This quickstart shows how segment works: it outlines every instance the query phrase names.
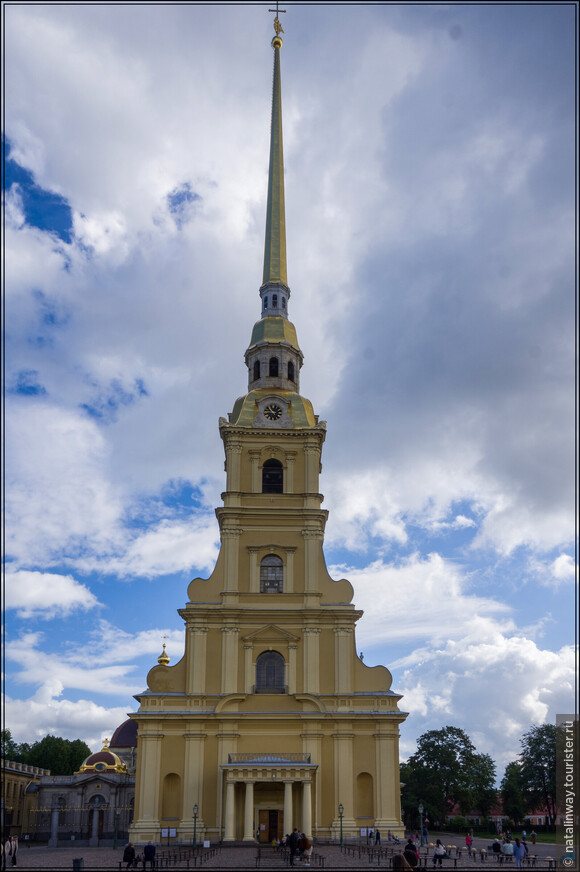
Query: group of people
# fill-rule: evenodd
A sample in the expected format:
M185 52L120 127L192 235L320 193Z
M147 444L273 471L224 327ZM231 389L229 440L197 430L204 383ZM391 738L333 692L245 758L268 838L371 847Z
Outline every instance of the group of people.
M132 869L137 867L141 857L137 857L135 848L133 843L129 843L124 849L123 862L126 863L126 869ZM144 846L142 859L143 861L143 869L147 868L147 863L151 869L155 868L155 863L156 849L154 844L150 841Z
M9 866L17 866L18 838L15 836L9 836L5 843L2 839L2 870L5 870Z
M290 865L295 865L295 860L297 856L302 866L310 866L310 860L313 848L310 840L305 833L299 831L298 828L294 828L291 834L287 835L282 844L288 848L290 853Z
M499 839L495 839L492 845L492 851L496 854L502 854L507 857L513 857L514 859L516 868L521 868L522 862L526 857L528 853L525 830L522 834L522 839L516 837L512 843L510 834L505 835L500 843Z

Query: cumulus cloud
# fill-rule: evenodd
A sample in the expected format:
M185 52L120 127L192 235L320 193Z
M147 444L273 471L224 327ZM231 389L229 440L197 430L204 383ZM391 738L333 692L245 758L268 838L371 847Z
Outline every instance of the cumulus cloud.
M431 729L439 729L444 723L452 723L464 729L476 743L479 752L490 754L497 763L500 779L506 764L517 758L520 751L519 739L532 723L554 722L556 714L567 710L573 705L576 670L575 654L572 646L566 646L558 651L542 649L532 641L517 634L507 634L488 623L486 636L478 640L471 637L450 641L441 647L419 652L406 658L396 689L403 694L402 709L411 712L407 728L402 728L402 755L407 756L415 750L413 737ZM494 715L482 721L482 713L491 711Z
M71 576L65 576L51 573L21 570L14 572L8 572L5 578L5 608L15 609L18 617L25 619L40 617L47 620L57 616L66 616L77 610L87 611L100 605L98 599L89 589Z

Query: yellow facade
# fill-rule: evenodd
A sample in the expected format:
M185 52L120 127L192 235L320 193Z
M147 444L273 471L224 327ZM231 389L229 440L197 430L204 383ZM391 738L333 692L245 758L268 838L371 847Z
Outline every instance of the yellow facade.
M188 602L179 612L185 623L185 654L174 667L162 663L149 671L147 691L139 696L137 772L134 822L130 834L133 841L160 840L161 830L175 828L177 840L272 841L297 827L317 839L354 835L367 826L402 834L399 776L399 726L406 716L398 707L399 696L391 690L391 675L384 666L366 667L356 653L355 626L362 613L352 604L353 588L347 580L332 581L327 571L322 547L327 513L322 507L319 479L326 427L299 392L299 372L303 359L293 326L287 319L288 289L283 248L284 281L267 280L260 290L263 318L254 327L246 356L249 379L247 395L237 400L228 419L220 418L220 433L225 448L226 488L217 512L222 548L210 579L195 578L188 587ZM278 105L280 38L274 40L275 66L273 105ZM270 161L281 165L281 118L274 118L272 140L280 143L280 154ZM267 228L267 245L280 236L280 228ZM279 200L271 174L269 196Z

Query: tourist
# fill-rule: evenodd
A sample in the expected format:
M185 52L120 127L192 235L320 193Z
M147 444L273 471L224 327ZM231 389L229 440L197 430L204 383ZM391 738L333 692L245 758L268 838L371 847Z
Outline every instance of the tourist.
M536 834L534 830L533 829L530 835L530 837L532 842L532 846L536 844L536 838L537 838Z
M313 849L312 844L308 837L303 832L300 839L299 846L301 857L301 864L305 866L310 866L310 858L312 854Z
M471 857L472 848L473 840L471 835L469 832L466 834L465 841L466 847L468 851L468 855Z
M148 862L151 869L155 868L155 858L156 850L155 846L150 840L144 848L143 857L143 868L145 869Z
M439 839L437 839L436 844L434 851L433 858L433 866L435 867L438 860L440 868L442 865L442 861L445 856L446 852L444 847Z
M287 843L290 853L290 865L294 866L294 859L297 851L300 838L299 833L297 828L294 828L293 832L288 836Z
M380 845L381 841L381 835L379 830L378 827L375 831L375 845Z
M133 843L129 843L124 850L123 857L123 861L127 864L125 869L130 869L134 868L135 864L136 854L135 849Z
M498 838L495 838L492 844L492 849L493 853L497 855L497 854L501 853L501 845Z
M506 838L506 840L502 847L502 853L507 857L513 857L514 851L514 847L510 840Z
M420 857L419 852L412 838L409 838L404 850L403 855L411 867L414 868L418 866Z
M513 848L513 855L515 860L515 864L516 868L521 868L522 863L520 862L526 857L526 851L525 846L521 843L519 838L515 838L515 845Z

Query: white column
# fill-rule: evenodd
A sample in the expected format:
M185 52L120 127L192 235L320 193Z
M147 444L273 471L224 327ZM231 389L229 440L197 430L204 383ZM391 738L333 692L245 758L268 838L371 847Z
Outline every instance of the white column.
M292 781L284 781L284 833L291 833L293 829L292 798Z
M254 783L250 781L246 782L245 801L244 828L243 841L253 841L253 823L254 801Z
M226 783L226 796L225 819L225 830L224 841L235 841L235 782L229 779Z
M302 819L302 825L303 831L308 838L312 840L312 809L311 786L311 781L305 781L303 784L303 796Z

